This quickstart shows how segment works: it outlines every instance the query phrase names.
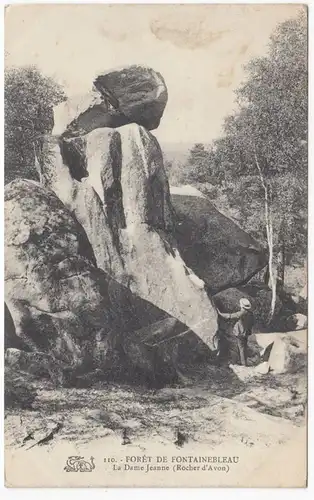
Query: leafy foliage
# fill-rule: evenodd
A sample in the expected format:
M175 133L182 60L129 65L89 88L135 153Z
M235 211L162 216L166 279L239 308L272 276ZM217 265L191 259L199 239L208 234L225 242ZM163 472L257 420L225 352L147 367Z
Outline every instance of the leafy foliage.
M209 171L209 152L206 150L204 145L200 143L196 143L190 151L189 157L187 163L185 170L185 179L187 183L200 182L204 182L208 179Z
M229 161L229 168L224 171L225 179L235 181L234 197L241 200L242 213L247 223L263 238L264 228L262 212L263 200L263 190L260 180L262 175L269 190L275 237L274 243L276 248L285 240L289 247L290 256L296 253L305 254L306 250L307 178L307 21L305 13L301 12L298 18L287 21L279 25L271 37L269 45L269 51L266 57L254 59L246 67L247 79L236 92L239 108L237 112L226 119L224 128L228 147L224 143L224 151ZM261 172L257 171L256 160L260 164Z
M190 152L190 157L185 168L187 180L193 183L205 183L215 184L216 189L211 191L211 197L216 196L219 209L219 201L227 197L230 211L244 228L264 244L266 240L265 211L265 191L261 178L267 187L274 234L274 250L278 251L284 241L286 249L285 258L288 263L293 259L302 260L306 254L307 240L307 44L307 17L303 8L298 17L281 23L271 35L266 56L253 59L245 67L246 79L236 91L237 110L225 119L223 130L223 136L215 140L207 150L202 144L196 144Z
M41 147L44 135L52 130L53 124L53 118L52 107L65 99L64 93L60 86L50 77L43 76L36 67L22 67L20 68L11 68L5 72L4 92L5 102L5 182L9 182L17 177L37 179L37 173L34 165L35 161L35 150Z

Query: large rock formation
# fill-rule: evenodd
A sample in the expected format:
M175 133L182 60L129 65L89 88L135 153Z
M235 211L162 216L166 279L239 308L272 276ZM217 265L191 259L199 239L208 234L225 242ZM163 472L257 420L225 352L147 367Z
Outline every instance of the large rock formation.
M93 249L97 264L102 269L130 288L132 292L147 300L188 326L208 345L212 348L212 340L216 330L216 313L205 291L199 288L193 281L193 273L183 261L172 234L175 222L167 178L164 168L161 150L157 140L145 129L136 124L129 124L114 130L100 128L84 136L71 139L75 151L79 151L79 159L74 164L74 170L69 167L69 158L64 158L56 144L52 148L55 159L44 167L43 180L47 187L53 190L74 215L85 230ZM81 164L88 173L88 178L82 181Z
M39 148L40 184L29 181L15 181L6 187L6 302L14 322L14 328L8 324L7 348L11 348L10 363L32 365L36 370L37 358L33 353L43 353L39 362L50 375L53 371L51 358L58 360L57 380L61 369L81 377L84 372L101 369L102 376L138 380L158 384L172 382L180 377L186 365L210 354L217 327L217 314L208 293L245 282L265 265L262 249L249 236L202 198L175 195L171 199L160 146L150 131L158 126L167 101L167 90L161 74L142 66L132 66L102 73L95 79L93 91L73 102L68 101L55 108L52 130L43 147ZM20 348L29 354L20 354Z
M48 354L57 360L60 367L74 373L83 373L99 367L106 378L133 378L135 373L146 381L164 383L175 380L183 369L176 357L169 356L169 347L183 343L192 344L196 355L204 356L209 350L202 341L183 324L169 317L165 312L136 296L97 267L93 251L84 231L53 192L32 181L16 180L5 187L6 241L5 261L6 273L5 300L14 321L16 335L24 346L25 351ZM150 326L157 322L157 327L158 335L150 334ZM6 348L14 347L11 333L6 342ZM23 359L14 351L12 359ZM135 333L144 328L146 334Z
M175 226L175 235L181 255L189 267L205 281L210 293L216 293L223 289L237 286L246 282L267 264L265 252L257 242L230 219L221 214L201 193L198 197L193 190L189 195L185 189L172 188L171 201L177 216L177 222Z

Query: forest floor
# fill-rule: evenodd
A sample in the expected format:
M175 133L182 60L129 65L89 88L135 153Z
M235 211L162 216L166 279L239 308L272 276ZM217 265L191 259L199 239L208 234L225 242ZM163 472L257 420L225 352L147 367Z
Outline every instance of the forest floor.
M183 447L189 442L202 442L214 447L232 440L253 448L256 443L266 446L283 441L289 437L296 427L306 426L307 382L306 355L300 357L294 373L276 374L269 373L243 382L230 369L211 366L201 366L179 386L153 390L146 388L115 384L99 384L87 389L55 389L47 383L37 382L37 397L31 410L7 409L5 415L5 431L6 447L27 449L35 446L52 432L53 436L44 443L49 449L61 441L72 441L78 444L84 444L96 439L114 438L124 445L144 446L147 440L166 444L171 443L178 447Z

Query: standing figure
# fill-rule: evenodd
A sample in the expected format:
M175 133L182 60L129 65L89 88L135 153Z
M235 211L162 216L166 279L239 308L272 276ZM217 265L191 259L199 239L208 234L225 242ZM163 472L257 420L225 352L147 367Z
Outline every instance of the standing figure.
M225 319L233 320L237 320L233 328L233 334L236 338L238 352L241 364L247 366L247 349L248 339L249 335L251 335L254 322L254 316L251 310L251 304L249 300L245 298L240 298L240 310L234 313L221 313L217 308L218 315Z

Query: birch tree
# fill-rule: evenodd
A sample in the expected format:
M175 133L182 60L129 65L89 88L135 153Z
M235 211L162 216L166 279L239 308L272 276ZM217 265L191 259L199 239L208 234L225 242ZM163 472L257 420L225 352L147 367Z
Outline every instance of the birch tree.
M272 297L269 320L273 317L276 301L276 291L284 285L285 263L289 253L299 252L301 247L306 252L307 169L307 21L305 11L302 9L298 18L289 20L279 25L270 38L267 56L254 59L245 67L246 79L236 91L238 110L226 119L224 125L224 136L213 145L223 181L235 203L239 204L243 219L250 222L256 233L265 238L268 250L268 260L269 282L272 292Z

